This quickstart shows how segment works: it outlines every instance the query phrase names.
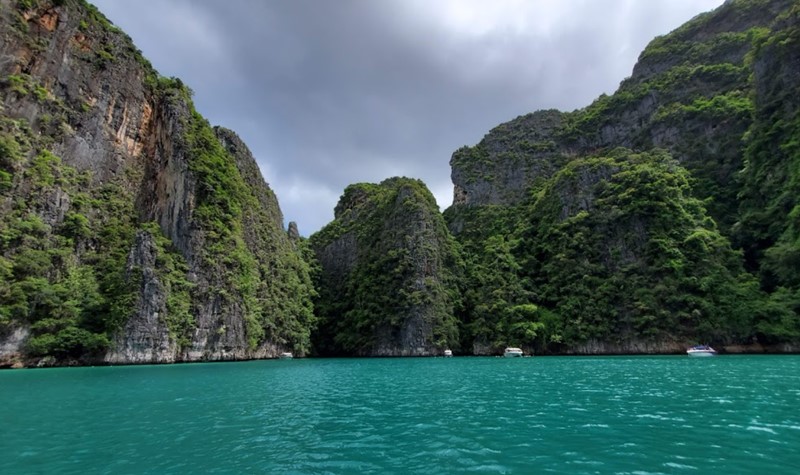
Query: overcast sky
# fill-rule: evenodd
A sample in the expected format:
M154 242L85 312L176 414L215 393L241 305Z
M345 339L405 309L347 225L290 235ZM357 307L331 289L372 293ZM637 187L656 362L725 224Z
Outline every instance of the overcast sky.
M196 108L212 123L237 131L255 155L266 181L277 194L286 222L297 221L301 235L308 236L332 220L334 207L347 184L379 181L392 176L420 178L428 185L443 210L452 203L449 158L459 146L476 144L494 126L540 108L568 110L584 107L602 93L614 93L620 81L629 75L641 50L655 36L665 34L699 13L716 8L721 0L142 0L138 1L91 0L113 23L124 29L162 75L179 77L194 90Z

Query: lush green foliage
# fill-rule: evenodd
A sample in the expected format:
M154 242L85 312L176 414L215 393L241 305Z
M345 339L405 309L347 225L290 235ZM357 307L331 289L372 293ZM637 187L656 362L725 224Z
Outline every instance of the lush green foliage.
M514 254L515 249L520 245L518 221L524 210L520 207L486 206L477 208L451 207L444 213L448 223L468 223L458 235L461 244L464 262L463 303L457 314L461 323L461 347L466 349L475 345L499 350L504 347L518 345L522 341L532 341L543 333L538 317L547 312L531 303L531 296L522 277L522 268Z
M797 158L800 152L797 88L798 5L782 0L730 1L713 14L701 15L669 35L655 39L642 54L631 78L624 80L615 94L602 96L590 106L548 122L532 120L536 112L494 128L477 146L458 149L451 162L472 202L467 206L455 206L444 214L463 247L467 268L464 301L465 340L496 349L509 342L507 330L516 319L533 324L527 338L513 334L514 342L556 351L594 338L605 342L696 340L727 342L796 342L800 333L798 290L800 283L800 214ZM504 199L502 186L517 185L523 176L528 190ZM619 145L650 152L613 151ZM744 253L731 249L728 235ZM674 160L654 146L667 147ZM533 166L537 173L522 173Z
M131 312L137 280L135 275L126 271L125 262L134 231L131 199L120 187L110 184L91 194L85 192L90 176L79 174L46 149L37 152L30 147L35 138L20 123L6 122L10 126L3 134L3 154L13 156L13 168L22 170L15 184L27 188L27 199L17 199L3 214L0 226L0 331L21 324L29 326L32 334L28 342L28 352L33 355L66 358L101 352L108 346L110 336L124 321ZM73 197L70 208L65 213L63 221L50 221L51 213L56 212L54 198L62 194ZM92 225L87 216L102 214L108 219Z
M745 166L742 173L740 220L734 230L734 238L744 250L748 268L760 275L762 288L772 293L769 309L759 326L759 333L771 340L782 341L796 339L800 336L800 200L800 101L796 95L800 38L800 7L796 4L779 18L778 27L772 35L763 37L749 59L757 73L752 77L755 94L755 119L748 133L745 151Z
M456 274L460 265L455 243L447 231L431 194L421 181L394 177L379 184L356 184L347 188L336 209L336 220L311 237L311 243L323 265L317 279L320 294L317 306L322 325L317 336L317 350L322 353L370 354L377 345L394 343L410 319L419 317L424 323L412 323L432 328L428 347L456 346L458 330L453 311L459 300ZM347 269L340 268L348 259L353 263ZM389 341L385 338L387 334L394 336Z
M267 340L307 353L310 349L310 331L315 326L311 298L314 293L309 274L309 265L289 243L280 223L274 222L272 209L277 203L259 201L255 190L247 186L232 156L226 151L210 125L194 110L187 128L186 138L190 153L190 169L198 178L197 206L194 215L197 226L204 231L203 264L211 279L209 291L218 293L218 297L231 306L241 298L249 343L251 350Z
M529 217L531 225L524 233L524 243L519 252L537 301L561 317L559 330L564 342L579 342L594 338L602 340L697 338L701 340L746 339L748 315L740 314L747 303L734 298L752 288L752 280L742 274L739 260L726 239L720 235L699 202L690 196L689 173L665 153L633 154L625 150L618 150L605 157L576 160L560 172L532 206Z
M465 340L495 351L509 344L532 346L541 351L556 351L594 339L605 341L696 339L711 341L747 341L753 326L752 310L762 297L753 279L742 271L739 258L705 213L702 203L691 197L689 173L663 151L640 155L621 148L602 157L573 160L534 194L528 205L513 207L490 206L475 208L453 207L445 213L449 223L468 222L460 236L467 265L463 315Z
M292 243L284 231L276 201L259 176L246 184L235 158L223 148L212 127L192 109L191 90L178 79L161 77L128 38L93 6L83 1L21 0L1 13L14 21L13 39L36 54L45 53L50 41L70 41L69 50L75 71L89 72L105 93L113 94L121 71L143 78L144 100L156 109L170 110L171 130L184 132L168 138L174 146L172 160L185 159L191 175L186 182L197 183L196 195L186 227L203 244L199 252L182 254L155 223L140 223L142 215L152 217L151 196L142 196L148 156L123 157L124 165L101 180L65 164L52 150L71 152L72 136L84 129L103 131L105 114L93 108L97 97L70 97L33 73L20 73L0 78L0 86L10 104L0 122L0 337L15 328L31 329L26 354L60 359L100 356L135 312L146 290L141 284L141 271L128 260L137 235L150 234L155 247L154 273L167 309L160 314L179 350L191 345L199 313L211 303L228 318L243 318L251 350L267 342L302 353L310 351L310 333L315 321L311 299L314 294L304 242ZM75 37L47 35L32 23L42 11L62 6L60 28L75 28ZM80 143L98 143L101 150L112 137L81 137ZM6 118L21 110L33 121ZM64 156L86 168L87 157ZM216 335L224 335L227 330L223 324ZM98 173L108 172L99 161Z

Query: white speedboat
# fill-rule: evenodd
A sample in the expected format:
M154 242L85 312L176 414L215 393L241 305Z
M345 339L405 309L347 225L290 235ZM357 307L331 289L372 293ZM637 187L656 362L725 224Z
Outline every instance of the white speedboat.
M446 357L452 357L453 355L452 351L449 349L445 349L443 355Z
M707 345L699 345L691 347L687 350L688 356L695 357L707 357L716 355L718 353L713 348Z
M523 351L519 348L511 347L509 347L505 349L504 353L504 357L522 357L523 355Z
M293 354L290 352L284 352L279 355L280 360L281 359L293 359Z

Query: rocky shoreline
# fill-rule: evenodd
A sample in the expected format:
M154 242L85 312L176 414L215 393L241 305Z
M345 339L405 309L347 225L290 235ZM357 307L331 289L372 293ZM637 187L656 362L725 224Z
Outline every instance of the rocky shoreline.
M216 358L168 361L132 361L112 362L102 357L58 360L52 357L36 358L26 358L20 353L4 353L0 348L0 370L7 369L106 366L131 366L168 364L217 363L279 359L279 353L269 354L255 358ZM671 344L660 346L666 351L621 351L618 345L606 345L597 342L573 348L557 353L535 354L535 356L555 357L562 356L588 357L617 356L676 356L685 354L685 346ZM746 344L713 345L721 355L785 355L800 354L800 345L790 344L782 344L766 345L758 343ZM355 356L355 358L394 358L439 357L439 354L398 356L394 355L374 356ZM461 357L501 357L501 353L493 352L470 354L454 354ZM525 354L530 354L530 350L526 350ZM314 356L311 358L328 358Z

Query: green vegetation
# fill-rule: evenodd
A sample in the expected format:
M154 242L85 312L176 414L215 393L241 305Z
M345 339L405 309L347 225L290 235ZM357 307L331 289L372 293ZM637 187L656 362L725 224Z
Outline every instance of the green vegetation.
M224 149L211 126L192 109L191 90L178 79L161 77L130 41L91 4L81 1L69 3L75 27L88 41L69 51L90 65L75 67L90 71L92 63L119 69L141 66L147 97L160 106L174 108L176 136L170 138L182 152L169 160L185 160L192 182L197 182L188 229L196 241L189 261L155 222L141 222L142 216L152 216L150 192L143 189L146 157L122 157L126 163L113 171L89 165L105 175L101 180L66 164L54 152L81 127L80 118L94 112L86 97L66 105L39 77L23 73L7 76L0 85L14 101L8 111L23 107L33 110L33 122L2 117L0 126L0 337L19 326L31 330L25 351L28 356L92 361L102 355L141 306L143 295L163 296L165 309L158 313L179 351L190 346L198 323L198 313L211 308L229 322L211 337L223 339L240 317L246 325L245 335L251 351L266 343L305 354L310 351L310 335L315 323L312 304L313 290L307 243L291 243L283 228L276 200L259 176L247 183L236 161L249 160L257 171L253 157L239 159ZM147 268L149 291L143 286L143 270L132 263L132 251L141 239L152 243L153 269ZM45 35L34 39L27 28L16 31L15 41L32 48L51 40ZM52 6L51 2L29 2L16 4L17 9L34 10ZM239 345L239 330L223 346ZM109 72L95 72L101 81L112 81ZM68 157L85 167L84 157ZM102 137L89 137L89 141L103 141Z
M593 339L608 341L642 338L665 340L676 338L698 338L702 340L743 339L749 316L740 314L749 305L734 298L740 294L739 279L745 290L753 287L726 239L720 235L699 201L690 197L689 173L663 151L637 155L620 148L607 156L574 161L556 176L532 207L529 220L536 224L525 231L519 254L538 302L561 317L558 333L563 335L563 343L575 343ZM592 184L580 189L579 196L569 195L578 181Z
M440 214L432 196L421 181L401 178L347 187L335 211L336 219L308 240L288 238L274 194L263 184L254 160L231 132L213 128L193 108L190 89L179 79L161 77L133 44L93 6L83 1L69 2L76 14L61 17L76 36L71 53L102 82L132 68L143 79L144 95L175 135L152 145L183 177L190 198L177 223L163 223L172 190L148 188L160 172L147 156L127 157L110 169L85 165L92 157L71 157L71 134L81 134L81 120L106 114L92 107L96 98L72 97L67 105L59 85L25 72L7 75L0 83L7 100L0 123L0 338L18 327L30 330L25 355L53 360L91 360L103 354L144 304L143 295L159 295L159 317L179 351L190 349L198 332L207 332L208 345L225 352L244 343L252 353L277 347L305 353L356 355L435 351L447 347L466 352L495 352L508 344L556 354L596 343L798 343L800 336L800 106L797 91L800 36L800 6L787 0L734 0L651 42L620 89L575 112L539 111L494 127L478 145L457 150L450 161L464 202ZM64 2L17 0L1 13L10 25L8 40L35 55L46 53L50 39L35 22L37 10ZM139 269L133 256L144 241L153 264Z
M734 239L744 249L747 268L759 276L762 289L771 293L769 305L765 307L758 331L771 341L796 341L800 335L800 210L800 103L793 91L796 87L796 64L799 58L797 46L800 42L800 6L795 4L778 19L779 27L772 35L761 37L749 59L755 71L752 78L755 95L755 119L746 137L745 165L741 173L740 220L734 230Z
M0 136L0 196L4 193L9 191L13 184L13 176L18 165L22 158L20 146L16 139L10 135L5 133Z
M457 150L451 163L470 204L451 207L444 216L461 244L466 265L461 336L465 343L494 351L510 342L558 352L593 340L612 343L639 341L714 341L722 343L796 343L800 334L800 206L797 202L800 147L796 70L800 7L789 1L728 1L717 13L701 15L667 36L655 39L642 54L632 77L625 80L614 95L604 95L588 107L547 123L542 112L523 116L493 129L478 145ZM622 144L634 150L614 148Z
M321 328L317 335L316 350L323 354L371 354L384 348L400 348L403 334L416 333L417 345L430 351L457 344L458 329L453 309L458 306L459 296L456 277L460 264L456 246L446 229L433 197L421 181L404 178L392 178L377 185L364 183L348 186L336 209L336 220L311 237L311 243L322 266L317 279L320 294L316 305Z
M705 213L702 203L691 197L688 172L663 151L641 155L622 148L605 156L573 160L542 187L524 207L451 208L445 215L452 224L460 219L472 224L472 230L459 235L468 264L463 320L466 330L465 339L495 351L512 343L554 352L592 340L615 342L636 340L669 341L676 339L699 339L703 341L747 341L753 326L752 312L761 297L753 278L743 272L739 258Z
M30 144L35 142L35 137L25 134L26 129L6 129L0 139L4 165L23 169L19 185L28 188L27 198L4 210L0 227L0 310L0 331L19 324L30 326L31 334L27 350L30 355L72 358L100 353L108 346L110 336L131 312L136 288L136 276L126 274L125 263L133 232L132 199L110 183L91 196L82 191L87 183L87 176L62 163L59 157L44 148L36 152ZM60 223L50 217L58 212L56 196L75 196L74 202ZM93 226L87 216L100 214L107 216L107 220Z
M169 337L177 343L178 348L183 348L191 345L191 334L195 327L195 319L191 310L191 292L195 285L188 280L187 276L189 268L183 257L163 233L156 223L145 223L140 228L152 236L156 247L156 259L155 268L157 276L167 296L165 320L169 331Z
M193 111L187 129L186 139L190 156L189 167L198 179L197 205L194 216L197 226L205 232L205 244L202 249L202 263L211 280L211 289L230 289L217 295L225 304L234 306L240 299L250 350L267 341L293 348L296 352L305 353L310 351L310 333L315 321L311 301L314 292L310 279L308 265L290 244L281 224L275 222L273 207L278 207L272 195L272 201L260 201L256 190L247 185L231 154L224 148L211 127L197 112ZM276 243L283 243L283 247L273 247Z
M523 286L521 267L513 253L520 241L512 232L519 227L517 221L523 210L519 207L487 206L472 208L455 206L446 210L444 217L448 223L469 223L458 235L464 260L463 303L457 314L461 327L461 348L469 349L475 344L480 347L489 347L498 350L504 347L535 339L541 329L534 318L521 318L525 315L532 317L540 312L538 308L517 306L529 304L530 296ZM534 335L526 334L532 330Z
M7 87L13 92L21 96L25 96L32 93L39 103L43 103L49 99L50 95L49 91L28 74L20 74L18 75L9 75L6 79Z
M16 4L18 9L20 9L24 11L27 11L32 10L38 6L38 1L36 0L17 0Z
M32 356L51 356L61 359L101 354L134 311L139 296L141 271L128 266L128 255L137 232L148 232L155 242L155 272L166 298L165 323L178 348L189 346L195 326L195 304L206 299L218 298L221 306L232 310L241 306L251 350L268 340L304 353L310 351L310 332L314 322L311 300L313 293L308 266L272 216L243 180L230 154L224 149L207 122L194 112L187 124L189 167L198 179L197 207L194 214L195 225L205 233L200 266L212 281L203 294L188 279L189 265L155 223L138 224L131 185L141 181L134 169L116 181L93 187L91 177L66 165L49 150L30 145L39 139L13 121L0 137L0 164L3 192L13 192L15 187L26 187L28 197L4 213L0 233L0 271L4 277L0 289L0 331L18 325L30 326L32 334L26 351ZM244 225L260 227L259 235L249 240ZM57 196L67 197L68 209L59 208ZM257 243L269 229L275 234L265 242ZM283 241L283 248L271 247ZM175 94L184 95L183 87Z

